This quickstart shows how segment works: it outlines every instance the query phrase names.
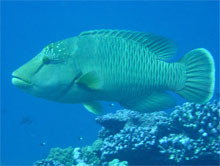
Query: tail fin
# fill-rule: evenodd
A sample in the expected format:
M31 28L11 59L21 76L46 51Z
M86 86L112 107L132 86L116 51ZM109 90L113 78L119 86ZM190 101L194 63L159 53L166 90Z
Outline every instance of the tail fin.
M212 98L214 90L215 82L215 67L213 58L209 51L203 48L199 48L191 51L186 54L180 61L180 63L183 63L186 67L186 76L185 87L179 91L177 91L177 93L186 99L193 102L198 103L204 103L208 101Z

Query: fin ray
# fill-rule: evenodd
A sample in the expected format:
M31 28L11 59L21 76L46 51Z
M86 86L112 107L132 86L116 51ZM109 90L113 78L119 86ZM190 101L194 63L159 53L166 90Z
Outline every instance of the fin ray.
M103 37L110 36L121 38L129 40L132 40L139 43L139 44L143 45L143 47L147 49L155 55L155 57L156 57L161 60L167 60L171 59L176 52L176 48L173 42L163 37L159 36L149 33L138 32L132 31L122 30L118 30L105 29L101 30L94 30L82 32L79 36L92 35L102 35Z
M176 91L178 94L190 101L198 103L204 103L208 101L212 98L214 92L215 80L215 68L214 61L210 53L206 49L202 48L198 48L191 51L184 56L180 61L180 63L184 64L186 69L186 77L185 86L180 90Z
M83 103L83 106L90 112L97 115L101 115L103 113L103 109L101 105L102 104L98 104L100 103L93 101L89 101L91 102L87 102Z
M84 74L77 79L76 82L78 84L82 86L86 87L90 89L96 90L101 88L102 87L102 83L100 78L99 77L96 72L89 72L85 74Z

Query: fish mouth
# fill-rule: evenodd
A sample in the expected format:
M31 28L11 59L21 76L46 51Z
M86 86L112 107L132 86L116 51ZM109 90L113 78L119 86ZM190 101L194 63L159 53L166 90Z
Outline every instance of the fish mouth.
M12 74L12 84L18 87L23 89L28 88L31 86L31 82L28 81L18 76L16 76Z

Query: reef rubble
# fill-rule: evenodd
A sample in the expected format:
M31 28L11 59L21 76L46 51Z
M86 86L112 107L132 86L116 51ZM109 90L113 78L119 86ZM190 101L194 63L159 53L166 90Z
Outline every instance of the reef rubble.
M220 101L215 101L204 104L196 104L188 102L185 103L181 106L176 106L174 111L170 114L164 112L142 113L130 110L119 110L114 113L110 113L96 118L96 122L102 126L102 127L98 134L98 138L91 146L81 147L69 147L65 149L57 148L51 149L50 153L46 159L35 161L34 166L102 166L119 166L142 165L219 165L220 149Z

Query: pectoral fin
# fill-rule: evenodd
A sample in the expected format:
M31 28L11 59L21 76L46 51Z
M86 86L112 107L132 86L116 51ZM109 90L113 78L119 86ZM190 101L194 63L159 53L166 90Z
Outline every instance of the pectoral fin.
M90 89L97 90L101 88L102 86L102 82L100 78L96 72L89 72L85 74L84 74L77 79L76 82L78 84L82 86L86 87Z
M83 103L83 105L88 111L97 115L99 115L103 113L103 109L101 105L102 104L97 103L99 102L92 101L90 102Z
M129 109L134 110L141 112L150 112L159 111L161 110L170 108L176 105L175 101L172 96L171 97L168 93L162 92L156 92L148 96L144 96L131 101L123 102L122 101L121 105Z

